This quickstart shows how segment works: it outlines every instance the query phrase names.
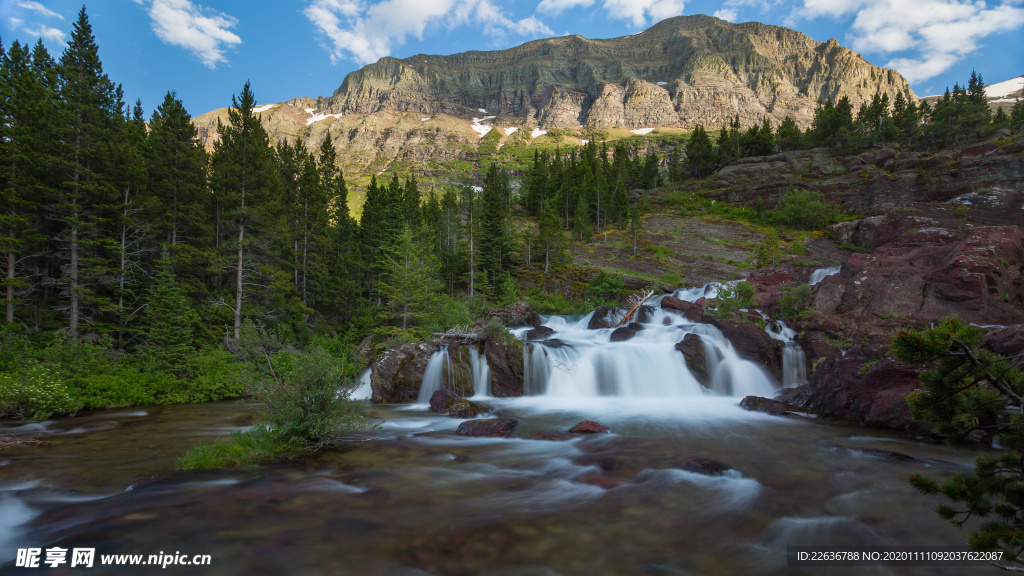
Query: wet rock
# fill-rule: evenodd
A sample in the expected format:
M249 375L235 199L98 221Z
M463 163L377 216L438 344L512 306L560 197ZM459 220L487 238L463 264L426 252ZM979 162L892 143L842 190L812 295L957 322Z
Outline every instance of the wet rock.
M599 329L614 328L622 318L622 313L619 308L612 306L598 306L595 310L588 324L588 329L592 330Z
M687 367L696 380L703 386L707 387L711 383L707 369L706 350L703 342L699 336L695 334L686 334L683 340L675 345L675 349L683 354Z
M426 366L431 356L440 350L440 345L432 343L420 343L416 344L406 344L386 351L373 362L371 370L372 401L376 403L408 403L416 400Z
M793 406L780 401L756 396L747 396L740 402L740 406L749 411L761 412L772 415L783 415L789 412L798 411L803 411Z
M461 423L458 427L456 432L458 435L475 437L498 437L507 438L513 435L518 424L518 420L510 418L498 418L494 419L489 419L469 420Z
M523 385L524 379L522 342L490 338L485 342L484 355L490 368L491 378L491 395L497 397L517 397L523 395Z
M643 323L649 323L653 321L654 315L654 308L649 305L641 305L637 310L634 316L636 322Z
M730 470L729 466L720 462L703 458L691 457L682 466L683 470L699 474L713 476L722 475L725 471Z
M446 391L440 390L436 390L432 396L429 402L431 410L440 414L446 414L454 417L465 418L471 418L488 411L489 407L451 394Z
M1024 357L1017 356L1024 354L1024 324L1019 324L1003 327L992 330L985 335L982 345L992 351L1005 357L1018 357L1015 365L1020 369L1024 370Z
M536 327L542 324L541 318L531 308L526 302L518 302L505 307L492 309L487 311L487 316L496 319L508 327L527 326L527 325Z
M619 342L628 340L644 329L643 325L635 322L632 322L624 326L617 328L610 334L610 342Z
M844 356L826 358L814 372L809 383L801 387L781 390L775 399L827 417L842 418L866 425L919 435L930 435L930 425L913 420L905 398L919 386L919 369L886 357L884 348L863 349L856 346Z
M593 421L582 421L569 429L569 432L574 433L599 433L608 431L609 428Z
M712 322L732 344L739 356L756 364L764 369L778 381L782 380L782 359L783 343L772 338L756 324L751 322L733 321L721 321L711 318Z
M665 296L661 302L661 307L666 310L671 310L679 313L692 322L700 322L703 312L703 306L698 304L680 300L672 296Z
M525 333L524 340L541 340L549 337L555 333L555 330L545 326L540 326L535 328L534 328Z

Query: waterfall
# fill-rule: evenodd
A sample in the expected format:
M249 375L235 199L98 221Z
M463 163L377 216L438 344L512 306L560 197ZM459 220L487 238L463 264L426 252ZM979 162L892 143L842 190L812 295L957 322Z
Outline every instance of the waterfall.
M490 397L491 393L490 384L491 380L490 371L486 356L481 356L475 347L470 347L470 362L472 377L472 381L474 392L474 398L485 398Z
M711 394L727 396L770 395L776 387L771 378L757 365L739 357L730 342L713 326L693 323L679 315L655 309L654 317L627 341L610 342L612 329L587 330L584 320L571 324L555 317L547 318L544 325L552 328L559 327L554 341L529 343L524 348L524 394L532 396L567 397L594 397L603 396L656 398L663 397L690 397ZM684 355L674 348L689 333L698 334L705 344L710 380L708 389L701 385L687 367Z
M795 340L796 332L782 321L776 321L777 331L773 329L770 322L766 327L766 332L775 339L784 343L783 356L783 378L782 387L787 388L797 387L807 383L806 354Z
M831 267L820 268L813 271L808 282L809 285L815 285L821 282L826 277L838 274L841 270L841 266L829 266Z
M417 401L422 404L429 403L431 397L435 391L442 389L445 383L450 391L452 387L452 367L448 347L447 345L443 345L440 350L432 355L426 366Z
M371 369L367 368L361 374L358 379L358 386L352 390L349 396L350 400L368 400L372 397L371 374Z

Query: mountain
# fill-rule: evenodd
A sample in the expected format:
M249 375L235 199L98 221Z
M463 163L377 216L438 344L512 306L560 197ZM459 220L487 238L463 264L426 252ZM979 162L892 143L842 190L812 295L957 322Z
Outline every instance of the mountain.
M735 24L712 17L699 15L669 18L638 34L612 39L588 39L577 35L538 40L505 50L468 52L447 56L418 55L403 59L387 57L349 74L330 98L301 98L262 107L263 120L274 139L299 138L313 148L330 132L347 172L357 176L393 169L434 172L454 160L473 160L491 128L500 128L497 149L510 140L529 147L546 130L559 129L556 142L566 137L584 138L583 128L604 129L611 138L645 134L656 128L686 130L700 124L714 129L738 115L744 127L769 117L776 125L788 114L804 129L810 125L818 99L849 97L855 110L878 91L916 99L906 80L895 71L874 66L833 39L820 43L797 31L758 23ZM216 120L227 115L223 108L194 119L208 145L216 139Z

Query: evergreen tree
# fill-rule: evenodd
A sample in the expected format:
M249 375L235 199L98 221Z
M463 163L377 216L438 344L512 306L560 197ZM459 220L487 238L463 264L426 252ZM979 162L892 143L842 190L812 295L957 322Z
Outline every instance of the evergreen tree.
M756 267L759 268L771 266L775 267L780 254L780 240L777 228L771 228L766 237L759 246L756 255Z
M566 241L560 219L552 202L548 201L542 211L542 214L538 224L539 229L537 242L539 249L544 255L544 267L543 274L547 275L551 264L561 264L566 258Z
M711 140L703 126L697 125L686 144L685 149L685 166L689 174L697 178L703 178L711 174L718 161Z
M58 64L59 98L56 112L59 117L57 139L60 145L58 168L61 182L54 194L49 210L49 217L61 225L58 238L61 263L58 276L54 281L61 290L61 296L67 299L68 329L72 337L79 336L81 319L98 319L101 309L109 306L109 300L102 291L101 283L107 271L101 250L105 225L117 206L116 194L104 173L108 161L106 144L111 140L116 103L114 86L103 71L90 23L83 6L73 27L70 41Z
M5 275L0 282L4 287L6 310L5 323L12 324L15 320L16 298L28 291L30 271L26 266L36 242L42 236L38 224L42 203L38 200L47 194L45 173L50 161L45 136L47 127L45 122L52 97L39 70L34 67L27 47L14 42L10 49L0 57L0 255L4 256Z
M180 370L194 349L193 327L199 319L190 306L188 298L182 293L171 268L171 261L167 251L164 251L158 263L156 272L152 279L144 315L146 341L143 352L159 369L175 371Z
M326 315L345 320L352 316L358 290L359 270L361 266L355 244L356 226L349 212L347 186L342 172L337 163L337 155L329 131L320 148L317 165L326 213L326 220L312 235L314 246L311 266L314 307Z
M505 203L506 199L509 194L507 177L497 169L496 164L491 164L485 177L482 194L482 203L480 215L480 232L479 243L480 266L492 283L500 281L505 270L511 266L512 243L509 233Z
M417 243L409 227L405 226L393 246L387 247L383 252L384 272L381 279L380 290L386 301L392 317L398 320L402 329L408 329L422 320L434 301L439 288L436 278L436 265L429 251Z
M234 272L233 338L240 338L244 302L248 296L246 287L251 276L258 272L258 265L267 261L266 244L260 242L261 232L270 233L280 213L274 203L277 181L276 164L266 131L253 111L256 101L248 81L239 96L232 95L232 104L228 112L228 124L217 123L221 139L216 145L212 158L215 185L223 191L223 200L234 229L233 237L227 245L231 250Z
M776 138L779 148L784 151L790 151L802 148L803 142L803 133L796 124L792 117L787 115L777 129Z

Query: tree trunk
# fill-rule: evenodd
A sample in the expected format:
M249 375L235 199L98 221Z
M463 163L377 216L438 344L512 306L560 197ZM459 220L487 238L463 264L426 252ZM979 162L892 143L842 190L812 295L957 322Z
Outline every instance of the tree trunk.
M69 273L71 286L70 303L70 310L69 333L71 337L78 338L79 313L79 296L78 292L79 270L79 263L78 228L76 223L71 226L70 269Z
M240 338L241 318L243 294L243 262L244 254L243 250L244 232L244 223L240 223L239 227L237 257L236 280L236 299L234 311L234 337L236 340Z
M16 259L16 255L13 250L15 239L15 233L12 228L8 233L11 243L11 250L7 256L7 280L8 282L6 290L6 323L11 325L14 321L14 284Z

